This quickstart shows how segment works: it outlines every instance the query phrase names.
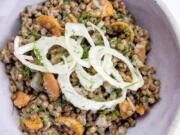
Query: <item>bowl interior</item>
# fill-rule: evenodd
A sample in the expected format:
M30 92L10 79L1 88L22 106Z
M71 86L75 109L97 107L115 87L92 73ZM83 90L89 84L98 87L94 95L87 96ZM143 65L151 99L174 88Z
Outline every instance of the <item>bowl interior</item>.
M168 127L170 124L180 103L178 97L180 97L180 62L178 58L180 58L180 53L178 48L178 44L174 33L170 24L169 23L167 18L159 6L155 1L145 0L141 0L141 2L138 0L127 0L126 3L128 8L134 16L138 24L146 28L150 31L151 39L151 43L152 49L149 55L148 59L149 65L155 65L157 68L157 77L162 81L160 94L162 99L160 102L153 106L149 113L143 118L139 119L137 123L135 128L130 128L128 131L128 135L165 135ZM9 82L7 77L5 73L4 66L0 62L0 84L1 88L0 95L0 104L1 108L0 115L0 134L7 135L19 135L17 115L12 106L9 89ZM0 25L1 33L0 40L1 48L5 46L8 38L16 35L16 33L19 28L19 24L18 17L19 13L23 10L25 6L37 3L44 0L25 0L18 3L18 6L8 7L12 9L10 13L6 16L0 18Z
M150 111L145 117L138 120L136 127L132 128L128 131L128 135L134 135L135 133L138 135L165 135L170 124L175 115L177 109L180 103L180 101L178 98L180 95L180 84L179 86L180 80L180 62L178 58L180 57L180 52L178 48L178 43L176 37L168 20L168 19L161 9L159 5L155 1L143 0L140 2L137 0L127 0L126 2L129 9L134 16L137 22L140 26L144 26L146 28L150 31L151 41L151 46L152 48L148 58L149 65L154 65L157 69L157 76L161 81L161 85L160 94L161 98L160 102L153 106L153 107Z

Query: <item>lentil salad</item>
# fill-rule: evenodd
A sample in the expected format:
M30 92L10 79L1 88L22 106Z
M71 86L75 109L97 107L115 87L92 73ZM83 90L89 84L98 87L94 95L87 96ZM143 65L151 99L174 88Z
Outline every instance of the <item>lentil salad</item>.
M96 3L90 0L78 1L73 1L49 0L39 5L34 9L28 6L25 11L21 13L21 18L22 26L18 35L21 37L21 44L27 44L35 41L39 39L43 36L49 36L47 37L64 35L65 24L69 22L81 23L85 24L89 21L98 26L104 31L109 41L112 48L120 52L125 56L128 57L134 66L139 68L140 72L143 77L144 85L136 91L128 90L126 98L123 102L118 104L114 109L106 109L95 112L88 110L83 110L74 106L69 102L61 91L61 88L57 81L57 74L44 73L32 70L28 67L23 65L14 55L14 48L13 50L14 39L10 40L6 48L1 51L1 59L5 64L7 73L10 79L10 89L13 94L12 98L14 105L18 108L20 119L22 132L25 134L40 134L44 135L48 134L52 135L55 134L71 134L104 135L121 135L125 134L128 127L135 126L136 118L144 115L149 111L150 107L160 99L159 95L160 81L155 78L155 67L148 67L146 60L147 54L150 50L149 32L136 24L132 16L127 10L123 1L122 0L108 1L106 0L99 3L101 7L104 3L109 2L107 8L109 12L101 11ZM76 73L74 71L69 78L73 86L80 88L81 94L89 99L92 99L96 101L104 101L116 99L122 95L121 88L115 88L106 81L98 88L93 92L86 91L81 85ZM69 54L64 48L57 46L53 46L49 51L47 56L53 65L62 61L62 56ZM118 70L123 79L128 82L132 82L132 77L127 65L122 61L114 57L112 59L114 67ZM103 42L99 32L90 33L91 34L96 45L102 46ZM83 51L83 58L88 58L89 45L86 40L82 41ZM32 55L35 55L37 59L33 62L40 64L41 57L40 57L38 49L34 49ZM96 72L93 67L84 69L91 74L95 74ZM113 14L109 11L113 8ZM48 20L52 20L49 22L45 22ZM54 85L48 85L53 83Z

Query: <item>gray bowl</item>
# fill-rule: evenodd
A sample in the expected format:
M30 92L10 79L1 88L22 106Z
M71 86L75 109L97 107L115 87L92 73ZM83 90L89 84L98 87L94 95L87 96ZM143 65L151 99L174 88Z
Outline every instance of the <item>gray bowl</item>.
M141 0L141 2L138 0L127 0L127 5L132 14L136 17L137 23L147 28L150 32L152 49L149 55L148 60L149 65L155 65L157 68L157 76L162 82L160 91L160 95L162 100L153 107L148 115L138 121L136 127L129 130L128 135L163 135L167 134L168 128L176 113L176 111L180 104L180 49L180 45L179 40L176 35L180 31L175 31L175 29L178 30L177 25L173 19L172 16L164 5L161 1L145 0Z
M161 0L154 1L152 0L126 0L128 8L134 16L138 24L145 27L150 31L151 39L152 50L148 57L148 61L149 65L155 65L157 68L157 76L162 82L160 94L162 99L159 103L156 104L146 116L138 120L136 127L128 129L128 135L163 135L167 134L167 130L171 123L174 118L176 111L180 105L180 99L179 101L180 93L180 44L180 40L177 36L179 32L176 24L171 14ZM7 76L5 75L4 68L2 64L0 64L0 84L1 88L0 93L0 107L1 105L0 114L0 134L5 135L19 135L18 123L16 111L13 110L12 104L10 99L10 95L8 83L9 83ZM2 48L5 44L8 38L15 35L19 27L17 19L19 12L23 10L26 5L34 4L43 0L24 0L20 2L20 0L13 0L19 2L17 7L11 3L10 12L4 17L0 16L0 27L1 31L0 42ZM0 8L0 12L2 13L3 8ZM6 1L12 1L8 0Z

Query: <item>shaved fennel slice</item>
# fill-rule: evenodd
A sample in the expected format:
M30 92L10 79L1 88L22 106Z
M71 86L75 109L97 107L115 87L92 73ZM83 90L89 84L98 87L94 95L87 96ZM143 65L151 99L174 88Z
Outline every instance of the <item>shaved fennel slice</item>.
M122 91L122 95L121 97L114 100L102 102L95 101L90 99L88 99L80 94L75 90L71 84L69 78L70 80L70 74L66 74L62 75L59 75L58 77L58 81L61 87L61 89L65 96L67 100L73 104L74 106L79 108L83 110L90 110L94 111L101 110L108 108L112 108L116 106L118 104L124 101L126 97L126 92L128 91L124 90Z
M32 56L25 55L21 55L24 59L32 61L33 60L34 60Z
M58 45L64 47L66 50L65 41L64 37L43 37L38 40L38 41L28 44L24 45L20 47L19 46L19 37L16 37L15 40L14 45L15 49L14 54L23 64L32 69L37 71L46 72L56 73L60 74L68 70L65 68L65 64L62 63L62 62L55 65L52 65L48 59L46 57L47 54L49 49L54 45ZM43 64L46 66L43 66L32 63L29 61L27 60L31 60L33 59L32 56L22 55L25 53L32 50L35 45L40 52L42 56L42 58ZM75 53L79 56L81 56L83 52L83 50L77 46L75 41L72 39L71 38L70 42L72 45ZM75 61L69 56L67 59L67 64L70 71L75 65Z
M111 51L106 49L106 53L105 51L103 52L102 50L102 53L99 53L99 57L100 55L99 59L100 58L104 57L102 56L106 54L111 54L115 56L125 62L129 68L132 75L133 81L131 83L125 82L123 80L123 83L126 89L127 88L128 88L132 90L136 90L141 87L144 83L144 81L138 69L133 67L133 66L129 60L129 59L125 57L120 53L113 49L112 48L112 53L110 52Z
M20 37L18 36L16 36L14 40L14 51L16 51L19 47L20 41Z
M42 81L42 77L40 73L38 72L36 72L31 81L30 85L35 91L39 91L43 90Z
M105 71L109 74L111 74L117 78L120 79L122 78L120 74L117 74L117 72L115 72L116 70L113 65L112 60L112 56L107 54L108 55L103 56L105 57L103 58L107 60L102 61L102 66ZM110 46L109 42L104 33L101 29L92 23L90 22L86 23L91 26L91 27L95 29L100 33L102 37L104 42L104 46L107 47L111 48L110 47Z
M86 72L83 68L82 66L78 65L77 66L76 64L75 71L79 80L81 84L86 90L91 91L91 92L96 90L96 89L102 85L104 80L103 79L99 74L91 75Z
M66 49L65 40L66 39L63 36L59 37L43 37L38 40L35 44L35 45L39 50L41 52L43 64L44 64L49 72L61 74L64 73L65 69L66 71L67 66L70 71L75 65L75 61L73 61L73 59L69 56L67 59L67 64L63 64L62 62L55 65L52 65L50 61L48 60L46 56L48 52L48 51L52 46L57 45L62 47ZM78 47L76 43L73 39L70 39L71 46L73 46L74 51L77 56L81 56L83 52L82 48Z
M87 22L87 24L91 26L92 28L97 30L101 35L103 39L104 42L104 46L109 47L110 47L110 46L109 42L105 36L104 32L98 27L92 23L91 22Z
M33 43L31 43L21 46L17 48L16 48L15 52L18 52L18 54L23 54L32 50L33 50L34 45L34 41Z
M46 72L47 71L46 68L45 68L42 66L34 64L26 60L29 60L26 58L30 57L28 58L32 59L31 56L23 55L23 53L26 53L24 52L29 51L33 49L33 45L32 43L30 44L25 45L21 47L19 47L20 42L20 38L17 36L14 41L14 54L18 60L20 60L23 64L32 69L35 70L43 72ZM22 48L24 49L21 49Z
M28 44L25 46L23 46L19 47L20 41L20 37L18 36L17 35L14 41L14 53L17 55L21 55L26 59L29 60L33 60L33 57L31 56L23 55L25 53L33 49L33 44L32 43Z
M111 55L106 55L104 59L107 59L103 61L102 64L102 65L106 72L110 74L112 67L113 69L113 64L111 60L112 60L112 59ZM110 47L109 41L107 39L103 31L98 27L92 23L90 22L86 23L92 27L92 28L97 30L101 35L103 39L104 43L105 48L106 47Z
M89 68L90 66L89 62L83 59L82 60L80 55L80 57L76 55L70 42L71 37L74 36L78 36L85 37L90 44L91 46L95 46L95 45L85 26L86 25L75 23L67 23L65 27L65 42L67 46L67 49L72 56L73 59L79 64L84 67L85 67ZM80 46L79 47L83 48L80 45L81 44L77 44Z
M18 59L21 63L33 70L44 72L47 72L47 69L43 66L37 65L32 63L28 61L26 60L28 59L24 59L27 57L25 57L22 55L21 55L14 53L14 54Z
M85 37L87 39L91 46L95 46L95 45L92 39L87 30L87 29L84 24L74 23L67 23L65 27L65 34L69 34L67 35L71 37L72 36L78 36Z
M104 80L98 73L94 75L91 75L84 70L83 68L78 65L77 65L75 69L77 76L81 84L86 90L90 91L94 91L103 84ZM111 74L117 78L122 80L122 78L120 74L116 70L113 66L112 60L112 56L110 55L105 55L105 56L102 62L102 66L105 72L109 74ZM104 42L104 46L106 47L110 47L109 43L103 31L100 29L95 25L89 22L88 21L88 26L89 24L94 31L95 29L100 33L102 37Z
M128 89L127 88L135 91L139 88L144 84L144 81L138 69L135 69L131 63L128 58L127 58L117 51L113 49L105 47L103 47L97 46L99 47L94 47L90 49L89 54L89 59L90 63L101 76L112 85L119 88L126 89ZM118 80L113 78L104 71L101 65L102 57L107 54L109 54L114 56L120 59L127 64L128 68L129 68L132 75L133 81L131 83L122 81L121 78Z
M94 91L103 84L104 80L98 73L94 75L91 75L84 70L80 65L77 65L75 69L75 71L79 80L81 84L86 90L90 91ZM103 62L103 67L105 71L109 74L113 71L110 71L114 68L113 65L112 61L110 60L112 59L111 55L106 55L104 58L102 64ZM101 35L103 39L104 43L104 44L106 47L110 47L109 43L103 32L96 26L93 24L89 22L88 21L88 26L89 24L94 31L96 29Z
M118 71L114 68L113 68L111 72L112 76L117 80L120 82L123 82L122 76L120 75Z
M105 22L104 21L100 21L97 25L97 27L101 29L105 24ZM103 31L104 33L106 32L104 31Z

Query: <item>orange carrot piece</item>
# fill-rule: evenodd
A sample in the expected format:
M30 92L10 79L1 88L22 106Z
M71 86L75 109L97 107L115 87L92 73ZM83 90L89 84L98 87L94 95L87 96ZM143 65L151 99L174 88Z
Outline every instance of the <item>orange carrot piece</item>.
M54 101L58 99L60 95L60 89L58 85L58 83L53 74L49 73L45 73L43 76L43 84L47 91L47 93L49 97L52 101Z
M146 58L146 43L147 42L143 41L139 43L135 46L135 52L138 56L142 63L144 63Z
M43 127L43 123L40 117L38 116L37 115L35 119L27 119L23 118L22 121L23 124L29 129L33 130L37 130Z
M138 105L136 108L136 112L141 115L144 115L145 111L145 109L142 105Z
M121 113L122 118L126 119L127 118L133 114L133 112L132 108L130 104L126 99L125 101L124 101L121 103L119 105L120 115Z
M17 91L19 92L16 92L14 101L13 101L15 106L17 106L19 108L25 107L29 102L31 100L31 96L23 92Z
M63 30L60 25L58 21L58 20L51 16L47 16L46 15L38 17L36 21L37 21L37 23L51 31L51 33L57 36L61 36L63 31Z
M115 14L113 13L115 13L112 5L111 2L110 2L107 0L99 0L99 5L100 3L101 8L98 7L98 9L92 9L92 6L93 2L91 2L87 5L86 10L87 12L93 14L97 12L98 13L102 13L100 14L102 18L107 17L114 16Z
M114 16L114 10L112 5L111 2L110 2L107 0L100 0L101 4L103 5L102 14L102 18L110 16Z
M84 130L83 126L80 122L73 118L69 117L59 116L60 117L56 118L56 121L64 124L67 126L68 126L73 129L74 133L75 131L77 135L83 135Z
M68 18L72 21L71 22L77 23L78 22L76 17L72 14L69 14Z

